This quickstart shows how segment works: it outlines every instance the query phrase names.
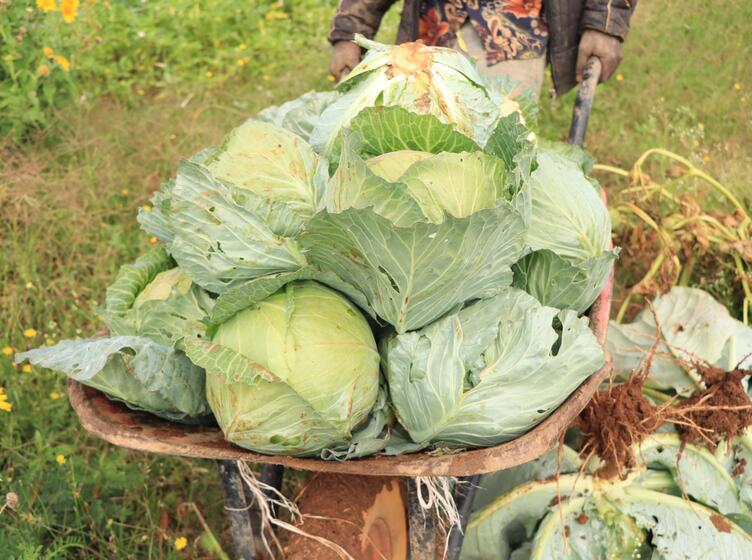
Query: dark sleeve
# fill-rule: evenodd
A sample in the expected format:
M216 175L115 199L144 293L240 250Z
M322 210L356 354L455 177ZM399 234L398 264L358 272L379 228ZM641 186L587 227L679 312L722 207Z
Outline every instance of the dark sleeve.
M580 27L584 30L589 29L596 30L619 38L623 40L625 39L629 29L629 24L631 16L637 4L637 0L586 0Z
M359 33L368 38L373 38L377 31L384 15L390 7L397 0L340 0L336 14L333 19L329 39L330 43L352 39L354 34Z

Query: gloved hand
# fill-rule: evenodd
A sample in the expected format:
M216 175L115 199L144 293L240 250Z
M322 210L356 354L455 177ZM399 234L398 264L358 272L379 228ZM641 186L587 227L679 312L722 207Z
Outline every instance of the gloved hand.
M333 52L329 67L330 72L337 82L341 81L360 61L361 57L361 47L350 41L339 41L333 45Z
M601 60L602 69L599 81L604 82L609 79L614 72L623 57L622 41L618 38L595 30L586 29L583 33L580 40L576 68L576 78L579 83L582 80L584 69L589 57L594 56Z

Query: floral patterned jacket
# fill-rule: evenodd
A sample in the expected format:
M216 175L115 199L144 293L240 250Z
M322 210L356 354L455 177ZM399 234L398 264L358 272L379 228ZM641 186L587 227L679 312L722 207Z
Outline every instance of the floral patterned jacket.
M583 30L592 29L623 39L628 33L630 19L638 0L543 0L543 21L548 34L547 40L547 55L552 68L554 83L557 93L562 94L576 85L575 72L579 39ZM397 0L340 0L329 37L331 43L351 39L354 34L359 33L369 38L375 35L383 16ZM427 13L422 0L404 0L397 38L398 43L415 40L420 36L421 14ZM515 6L535 4L535 0L495 0L501 3L503 9L509 10ZM504 53L502 48L499 58L518 58L511 53ZM465 0L462 4L478 4L483 0ZM439 0L445 4L452 3L451 0ZM546 48L545 44L537 47L542 51ZM436 4L436 0L426 0L426 2ZM526 40L531 40L528 32ZM424 28L424 34L429 32ZM535 46L530 52L534 53Z

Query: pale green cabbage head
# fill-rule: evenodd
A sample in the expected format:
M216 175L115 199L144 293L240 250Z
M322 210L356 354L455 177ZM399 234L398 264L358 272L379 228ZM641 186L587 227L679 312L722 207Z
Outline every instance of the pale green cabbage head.
M199 340L188 342L188 355L207 370L207 395L212 409L228 440L243 447L264 453L298 455L317 455L326 450L350 446L355 429L365 423L376 403L379 392L379 356L370 326L359 310L341 295L315 282L307 281L287 284L282 290L238 313L218 327L211 343Z
M514 265L515 285L533 295L543 304L559 308L573 309L579 313L586 311L604 288L618 251L611 247L611 223L608 211L601 198L599 187L585 175L591 166L587 155L576 146L541 141L536 154L537 166L528 179L532 201L532 214L526 240L531 252Z

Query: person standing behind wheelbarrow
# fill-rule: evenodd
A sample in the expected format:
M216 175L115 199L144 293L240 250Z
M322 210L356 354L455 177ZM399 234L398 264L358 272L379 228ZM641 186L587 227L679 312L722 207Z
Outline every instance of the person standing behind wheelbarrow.
M608 81L622 59L622 47L637 0L405 0L397 37L397 43L419 40L428 45L450 47L463 51L476 60L481 71L491 75L505 75L520 83L520 89L531 87L539 95L547 60L551 64L554 87L557 94L562 95L581 80L587 59L594 56L600 59L602 66L600 81ZM333 50L330 66L331 74L339 81L359 63L362 53L360 47L350 41L357 32L370 39L376 34L383 16L396 0L340 0L329 37Z

